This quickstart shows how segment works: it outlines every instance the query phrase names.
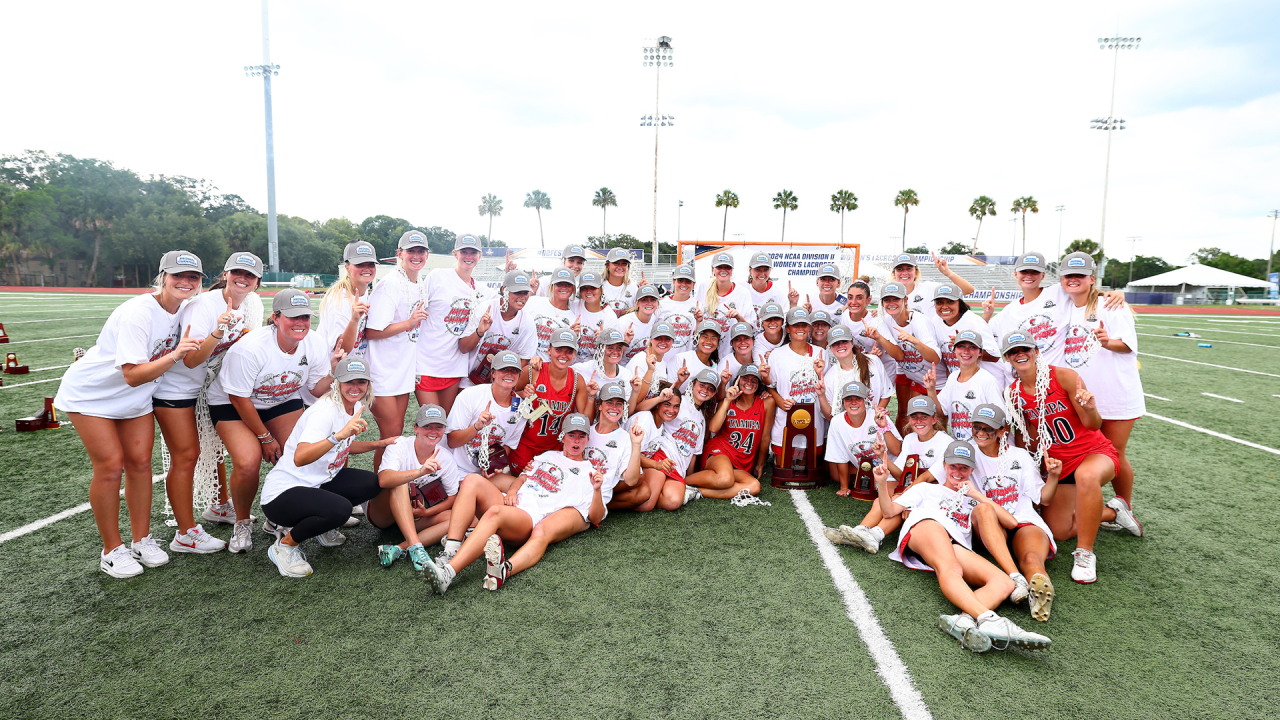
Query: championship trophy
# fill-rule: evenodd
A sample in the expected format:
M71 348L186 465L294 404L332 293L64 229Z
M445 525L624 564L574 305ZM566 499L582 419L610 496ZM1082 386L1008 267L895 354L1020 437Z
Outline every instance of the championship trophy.
M816 403L795 403L787 413L783 430L782 447L782 456L776 459L772 474L771 484L773 488L808 490L820 488L823 483L823 472L818 463L814 417ZM795 441L803 437L806 442L805 447L797 447Z
M879 495L874 478L872 461L864 459L850 464L855 473L850 484L851 496L860 500L875 501Z
M901 477L893 494L898 494L904 491L914 483L920 471L920 460L918 454L912 454L906 458L903 465Z

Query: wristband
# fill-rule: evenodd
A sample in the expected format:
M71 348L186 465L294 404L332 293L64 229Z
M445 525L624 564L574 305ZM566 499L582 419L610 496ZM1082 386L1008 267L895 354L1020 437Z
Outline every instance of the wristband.
M216 339L220 340L224 338L226 334L225 329L223 333L224 334L220 335L219 335L211 333L212 336ZM218 329L221 329L221 325L220 328Z
M336 433L331 432L326 439L327 441L336 446L342 442L336 437Z

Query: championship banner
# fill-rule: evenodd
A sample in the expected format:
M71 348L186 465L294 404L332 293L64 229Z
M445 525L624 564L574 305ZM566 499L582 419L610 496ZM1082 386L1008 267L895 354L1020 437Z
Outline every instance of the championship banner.
M774 282L792 281L803 287L814 285L818 268L825 264L834 264L841 271L842 286L858 274L860 245L853 243L836 244L820 243L743 242L705 243L694 241L680 241L677 263L694 265L696 278L701 282L711 277L711 258L718 252L729 252L735 260L734 278L745 278L752 257L760 251L769 255L773 265L771 276Z
M485 247L482 252L482 258L500 258L509 257L513 259L547 258L560 259L563 253L563 249L536 249L497 247ZM640 263L644 261L644 250L638 249L626 249L625 251L629 256L632 263ZM608 250L584 248L589 259L605 260Z

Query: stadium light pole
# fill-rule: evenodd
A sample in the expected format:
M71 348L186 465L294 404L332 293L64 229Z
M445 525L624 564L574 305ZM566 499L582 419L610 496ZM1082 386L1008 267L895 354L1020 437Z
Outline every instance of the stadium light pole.
M653 45L643 47L643 58L642 67L655 67L655 110L653 115L641 117L641 126L653 126L655 131L654 207L653 218L653 263L657 263L659 246L657 235L657 215L658 201L657 197L658 177L658 131L661 126L674 125L674 116L659 115L660 75L662 67L672 67L674 50L671 37L661 35Z
M279 273L278 231L276 205L271 77L278 75L280 65L271 65L269 50L268 0L262 0L262 26L263 60L262 65L244 66L245 77L262 77L264 84L265 127L266 147L268 209L268 251L270 272Z
M1273 210L1268 215L1273 218L1273 228L1267 261L1266 281L1270 282L1272 267L1272 258L1274 255L1274 244L1276 224L1277 219L1280 219L1280 210Z
M1017 248L1017 217L1013 218L1010 218L1009 222L1013 223L1013 238L1012 255L1016 256L1018 255Z
M1057 253L1054 260L1059 260L1061 257L1061 245L1063 221L1063 213L1065 210L1065 205L1057 205L1054 211L1059 214L1060 222L1060 228L1058 242Z
M1137 49L1141 41L1141 37L1111 37L1098 39L1100 50L1113 50L1113 77L1109 115L1105 118L1095 118L1092 122L1092 129L1107 130L1107 144L1106 163L1104 173L1104 188L1099 246L1099 252L1102 257L1102 266L1099 270L1099 277L1104 272L1106 260L1105 251L1105 230L1106 208L1109 180L1109 162L1111 147L1111 132L1116 129L1124 129L1124 120L1114 118L1114 104L1119 50L1124 49Z
M1133 267L1134 263L1136 260L1136 242L1142 240L1142 236L1130 236L1126 239L1131 239L1131 258L1129 270L1129 277L1128 282L1130 285L1132 281Z
M681 236L681 220L682 208L684 204L682 200L678 200L678 215L677 238L677 246Z

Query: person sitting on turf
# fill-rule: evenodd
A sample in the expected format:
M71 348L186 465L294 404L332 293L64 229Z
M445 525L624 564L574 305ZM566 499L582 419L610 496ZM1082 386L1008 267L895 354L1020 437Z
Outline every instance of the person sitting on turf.
M519 374L513 390L523 398L535 403L535 410L549 409L525 425L518 444L510 456L513 469L525 467L536 455L554 450L561 424L569 414L585 410L589 401L586 382L571 367L577 351L578 338L574 330L560 329L553 332L549 344L549 361L537 356L530 361L526 371Z
M607 509L630 509L648 500L650 496L649 487L641 482L640 449L643 431L634 425L629 432L622 424L626 419L627 400L624 381L615 381L602 384L594 395L596 422L592 428L585 455L595 469L605 474L602 496Z
M450 537L461 537L470 523L470 515L480 516L474 533L454 549L448 548L432 563L426 564L422 577L439 595L446 592L458 573L484 554L487 571L482 586L489 590L498 590L509 577L530 567L540 561L549 544L563 540L600 522L606 513L602 492L604 474L596 470L585 456L591 427L589 419L581 413L573 413L564 419L559 437L563 449L541 453L531 461L527 472L520 475L512 490L505 495L486 479L476 474L469 475L464 481L450 525ZM507 560L504 542L523 546Z
M885 464L874 468L879 503L885 517L896 517L907 511L911 511L900 532L898 545L889 558L914 569L935 571L943 595L963 612L939 617L939 628L961 642L961 646L973 652L1007 648L1011 644L1031 649L1047 648L1051 642L1048 637L1023 630L1008 619L998 616L994 611L1014 590L1014 581L992 563L972 551L972 512L980 505L990 505L1003 523L1016 522L1003 507L997 505L973 485L971 476L976 465L976 451L968 442L954 441L947 447L939 470L944 476L940 484L916 482L894 501L889 495L894 482Z
M668 403L668 410L673 409L670 403L675 402L673 418L670 412L665 413L659 443L666 457L673 463L665 472L658 506L672 512L693 500L703 497L702 487L713 489L722 482L713 474L690 473L696 468L695 459L702 456L707 426L715 404L715 395L720 382L719 376L709 368L695 374L689 394L683 394L677 391ZM735 490L728 498L737 495Z
M856 479L859 469L868 464L875 465L880 462L880 451L884 443L877 420L885 418L882 412L868 412L869 388L858 380L850 380L840 389L838 399L843 412L832 418L830 432L823 457L828 465L831 477L835 478L841 487L835 494L839 497L851 497L853 490L850 486L851 475ZM825 391L818 389L824 406L826 402Z
M299 545L314 536L327 548L343 544L345 538L338 530L351 515L352 507L373 499L381 492L376 475L371 471L345 467L348 456L384 448L395 441L392 437L375 441L355 441L356 437L368 428L361 416L363 406L373 398L369 360L353 357L340 360L333 372L333 387L303 413L294 426L275 465L266 477L262 493L262 509L267 518L278 527L276 540L268 549L268 557L284 577L306 577L314 572Z
M753 364L742 365L734 382L725 388L725 396L708 425L708 432L714 435L705 443L704 469L689 476L688 483L699 487L703 497L718 499L732 499L743 491L757 496L761 489L760 479L769 452L764 441L769 436L774 414L773 400L769 395L760 393L762 383L759 368Z
M377 546L377 554L382 567L388 567L407 552L416 571L420 572L424 564L432 562L423 545L437 543L447 533L451 511L462 477L452 453L444 441L447 414L442 407L430 404L419 407L414 422L414 436L397 438L385 452L377 475L382 491L365 505L364 510L370 523L383 530L397 526L406 539L398 545L386 544Z
M515 383L522 370L522 359L512 350L502 350L486 362L490 367L491 383L465 388L457 396L446 427L448 447L453 449L454 460L461 474L480 473L487 476L507 469L509 453L517 447L527 422L516 408L518 401L514 394Z

